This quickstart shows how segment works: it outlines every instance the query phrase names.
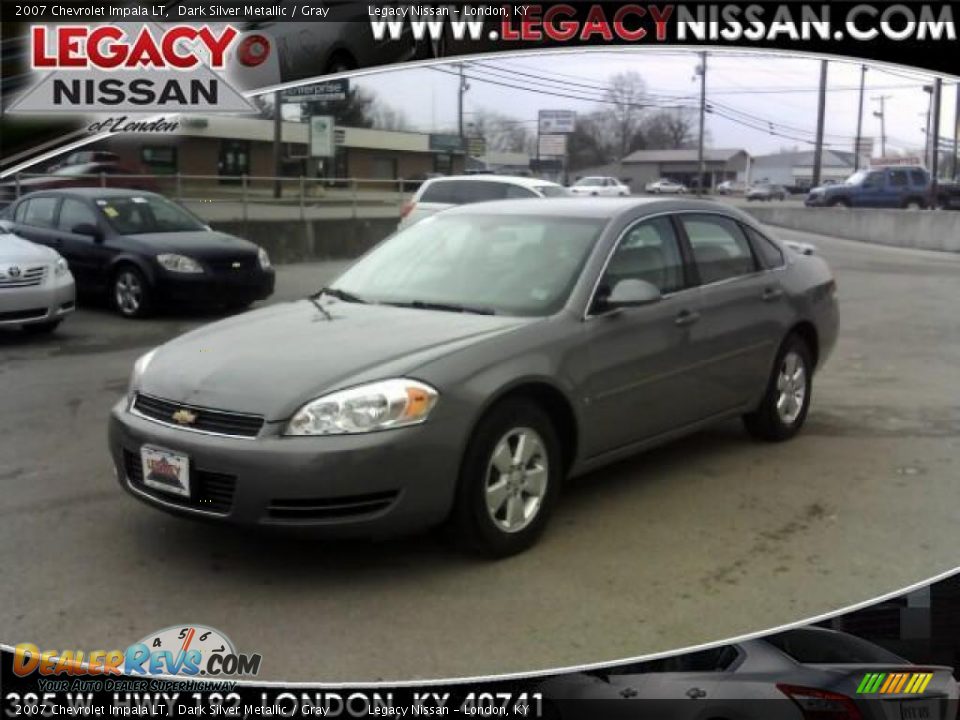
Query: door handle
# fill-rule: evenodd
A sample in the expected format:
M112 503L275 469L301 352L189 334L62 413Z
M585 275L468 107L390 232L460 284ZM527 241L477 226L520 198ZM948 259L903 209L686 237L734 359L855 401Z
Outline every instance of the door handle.
M703 698L707 696L707 692L699 688L694 687L689 689L686 694L690 699L699 699Z
M782 289L778 287L768 287L764 289L761 297L764 302L768 302L776 300L782 297L783 293Z
M701 318L700 313L684 309L675 317L675 324L682 327L691 325L697 322Z

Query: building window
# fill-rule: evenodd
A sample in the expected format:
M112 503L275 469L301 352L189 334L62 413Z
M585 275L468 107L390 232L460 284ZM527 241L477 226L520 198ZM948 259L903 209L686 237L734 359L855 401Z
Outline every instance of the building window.
M221 140L218 166L218 174L222 176L229 176L233 178L250 173L250 142L239 140Z
M176 146L144 146L141 150L141 162L151 174L175 174L178 170L178 155Z
M434 171L445 175L449 175L453 174L453 155L449 153L440 153L434 155Z

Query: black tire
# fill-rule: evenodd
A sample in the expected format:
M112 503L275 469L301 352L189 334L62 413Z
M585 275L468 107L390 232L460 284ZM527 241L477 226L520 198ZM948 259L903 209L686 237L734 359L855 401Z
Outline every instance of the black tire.
M114 307L123 317L134 319L146 317L152 310L152 290L143 273L133 265L126 264L117 269L113 276L110 287L111 300ZM123 286L129 287L129 292L124 291Z
M522 397L504 400L492 408L482 419L474 433L463 458L455 504L448 523L449 529L463 546L489 557L500 558L520 553L534 544L543 532L558 497L563 476L562 458L555 429L547 414L535 403ZM488 488L503 483L517 482L512 476L507 478L495 466L495 453L504 441L511 460L515 460L516 445L510 444L511 434L530 430L539 442L540 453L530 458L528 467L536 469L537 465L544 470L546 486L541 495L539 504L529 519L523 519L526 524L513 531L505 529L497 523L507 523L506 511L518 500L529 504L531 497L524 498L522 489L512 499L508 493L503 505L504 518L495 520L495 515L488 508Z
M780 347L763 397L757 409L743 416L743 422L748 432L757 439L772 442L782 442L795 436L803 426L810 406L812 391L813 364L811 351L807 344L799 335L790 334ZM796 393L792 394L794 406L798 406L797 414L783 413L777 408L783 394L790 394L790 387L781 392L782 377L791 356L795 357L803 364L802 401L796 402Z
M54 320L46 322L27 325L22 326L23 332L29 335L45 335L54 332L62 322L62 320Z
M923 200L916 198L911 198L903 202L903 209L912 210L921 210L926 208L926 204Z

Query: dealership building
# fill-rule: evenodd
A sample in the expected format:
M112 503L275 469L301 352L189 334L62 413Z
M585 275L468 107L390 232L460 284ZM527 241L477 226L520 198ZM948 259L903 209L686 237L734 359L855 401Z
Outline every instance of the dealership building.
M244 175L265 177L274 175L274 123L271 119L203 116L181 118L178 131L168 134L137 134L111 138L91 147L111 150L119 155L123 165L137 172L148 174L173 174L233 177ZM391 131L366 128L336 126L334 130L335 155L332 159L310 157L310 127L308 123L284 121L281 130L282 175L291 176L379 179L422 179L432 173L454 174L463 172L465 156L460 137L454 135Z
M751 179L756 182L767 182L780 185L807 188L812 186L815 155L814 151L794 151L754 157L752 166ZM824 148L822 155L821 179L840 183L852 174L856 165L856 157L854 153ZM860 166L866 166L867 162L863 162Z
M662 178L670 179L688 186L694 186L699 172L699 159L698 148L686 149L658 150L641 150L630 154L619 163L579 170L572 174L572 179L595 175L616 177L629 186L633 192L642 192L645 185ZM705 148L704 153L704 187L713 188L718 184L727 180L747 182L749 177L751 157L745 149Z

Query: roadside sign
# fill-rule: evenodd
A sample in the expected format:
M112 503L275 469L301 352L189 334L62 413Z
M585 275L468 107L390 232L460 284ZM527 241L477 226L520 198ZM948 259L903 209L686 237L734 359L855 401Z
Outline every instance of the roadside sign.
M483 157L486 153L486 140L482 137L469 137L467 140L467 149L469 157Z
M452 134L431 134L429 137L429 149L433 152L456 153L462 152L464 148L464 138L458 135Z
M538 157L562 157L566 156L567 150L567 136L562 134L545 134L539 136Z
M335 154L335 122L333 116L310 116L310 155L314 157L332 158Z
M349 79L338 79L314 84L285 89L282 93L283 102L299 103L306 102L332 102L346 100L349 92Z
M575 129L576 115L575 111L563 110L540 110L538 116L539 134L564 134L573 133Z

